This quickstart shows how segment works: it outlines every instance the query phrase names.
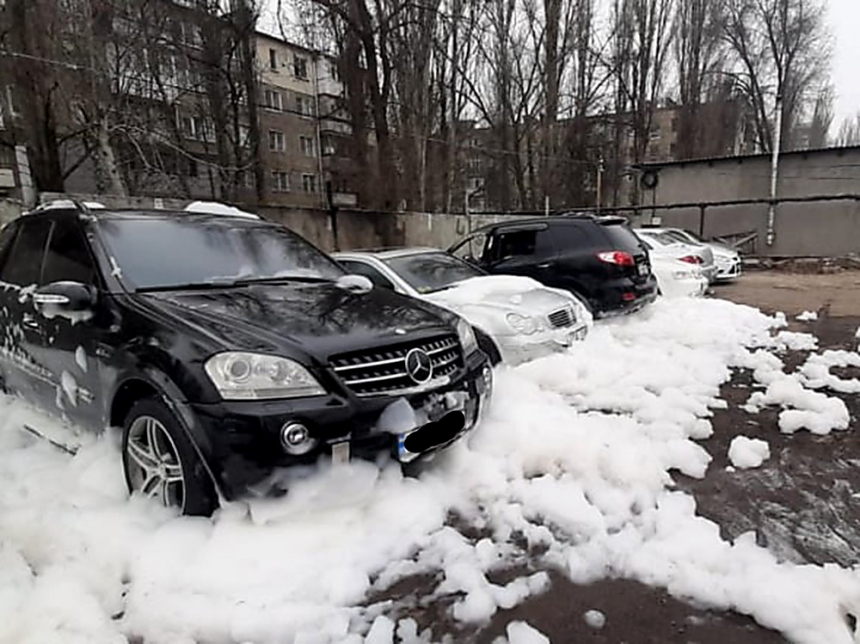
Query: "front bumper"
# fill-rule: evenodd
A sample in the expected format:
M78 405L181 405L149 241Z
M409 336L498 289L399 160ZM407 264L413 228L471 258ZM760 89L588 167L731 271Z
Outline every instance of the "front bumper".
M521 335L501 336L496 338L504 362L511 365L515 365L566 350L574 343L586 339L589 329L588 324L583 322L569 327L547 330L530 335Z
M723 262L718 262L715 277L715 281L722 281L735 279L741 276L742 270L742 263L739 257Z
M382 452L404 461L426 457L456 441L475 426L489 403L492 391L492 371L485 356L476 350L467 358L465 368L445 385L432 390L401 397L430 421L437 421L452 411L462 411L465 421L461 430L452 437L417 454L404 455L398 451L399 435L375 430L380 414L399 398L385 395L363 398L331 394L306 399L262 401L223 401L211 404L191 404L195 422L199 424L198 445L224 497L234 499L250 492L257 494L269 492L267 482L279 468L315 463L321 456L331 455L334 447L340 454L344 445L351 456L373 459ZM300 456L288 454L281 443L281 430L287 423L300 423L308 428L317 444L308 453Z

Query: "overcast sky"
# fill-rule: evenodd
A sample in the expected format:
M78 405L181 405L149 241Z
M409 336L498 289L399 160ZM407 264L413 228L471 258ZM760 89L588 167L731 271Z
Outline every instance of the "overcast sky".
M860 0L828 0L829 20L834 37L833 80L837 96L835 109L834 132L845 117L850 117L860 111Z

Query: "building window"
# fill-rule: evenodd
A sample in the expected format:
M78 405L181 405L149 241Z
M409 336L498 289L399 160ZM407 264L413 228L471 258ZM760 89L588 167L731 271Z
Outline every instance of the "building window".
M468 159L468 168L471 170L481 170L481 159L478 157L472 157Z
M6 97L9 109L9 114L13 117L19 117L21 113L19 105L16 99L16 94L13 90L13 87L10 85L6 87Z
M191 178L195 178L199 176L198 166L198 162L194 159L190 158L186 158L185 169L185 175Z
M468 186L470 191L476 191L482 189L484 186L484 181L483 177L471 177L468 182Z
M302 96L300 95L296 97L296 105L298 113L304 116L313 116L314 112L313 99L308 96Z
M269 150L276 152L285 152L285 139L283 131L269 130L268 134Z
M649 138L653 141L661 139L661 134L659 125L652 127L649 133Z
M328 64L329 77L336 82L340 82L338 67L336 63L330 61Z
M679 123L679 118L676 116L672 118L671 125L671 130L673 133L678 131Z
M299 136L300 150L304 156L312 157L316 157L316 147L314 138L303 136Z
M314 193L317 191L316 186L316 175L312 174L302 174L302 187L305 192L310 193Z
M272 192L287 192L290 190L289 183L289 176L287 172L279 171L272 171L271 175L272 181Z
M307 63L307 59L301 56L295 55L294 58L294 75L298 78L304 80L308 79Z
M238 133L239 139L238 143L241 148L245 148L249 147L250 143L250 136L251 132L249 127L245 125L239 125Z
M184 136L189 139L200 141L208 141L212 140L213 129L212 124L200 116L184 116L181 120L181 125Z
M275 49L271 48L269 50L269 68L273 71L277 71L277 53Z
M243 186L248 189L253 189L255 186L255 176L253 171L249 170L245 171L239 171L237 174L237 184Z
M283 106L282 96L280 92L273 90L267 90L264 91L264 104L266 108L282 112Z

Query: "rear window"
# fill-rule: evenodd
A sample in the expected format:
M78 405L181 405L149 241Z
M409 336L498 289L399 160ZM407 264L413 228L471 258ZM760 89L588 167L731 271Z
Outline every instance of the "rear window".
M613 250L621 250L631 252L641 251L642 247L639 240L632 231L622 224L611 224L602 226L605 234Z

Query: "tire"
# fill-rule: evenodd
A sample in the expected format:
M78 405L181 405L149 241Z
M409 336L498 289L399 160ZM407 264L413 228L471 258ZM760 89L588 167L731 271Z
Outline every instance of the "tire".
M194 516L210 516L218 505L215 489L209 474L186 432L167 405L155 398L144 398L136 402L131 408L123 424L122 447L123 466L127 485L130 493L138 492L158 500L166 506L177 507L182 514Z
M487 356L490 361L491 366L495 367L502 362L501 354L497 346L490 336L476 327L474 330L478 346Z

